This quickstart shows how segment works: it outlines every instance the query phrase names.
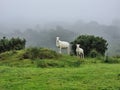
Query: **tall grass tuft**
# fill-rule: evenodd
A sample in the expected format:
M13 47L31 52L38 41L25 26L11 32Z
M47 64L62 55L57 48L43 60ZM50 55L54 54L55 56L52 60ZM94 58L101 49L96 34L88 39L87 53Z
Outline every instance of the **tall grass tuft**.
M120 58L116 57L113 57L105 56L105 58L104 62L107 63L120 63Z

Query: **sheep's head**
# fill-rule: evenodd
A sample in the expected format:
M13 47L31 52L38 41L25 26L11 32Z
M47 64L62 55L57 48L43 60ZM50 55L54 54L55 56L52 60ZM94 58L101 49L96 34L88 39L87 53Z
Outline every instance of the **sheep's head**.
M59 47L59 37L56 37L56 46Z
M80 48L80 44L76 44L77 49L79 46Z
M56 41L59 41L59 37L56 37Z

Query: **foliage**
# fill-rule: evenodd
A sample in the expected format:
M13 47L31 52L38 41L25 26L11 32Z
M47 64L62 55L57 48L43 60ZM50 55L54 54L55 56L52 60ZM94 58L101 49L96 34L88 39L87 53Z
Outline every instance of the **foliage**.
M42 48L33 47L26 49L26 50L24 54L23 53L23 58L26 59L48 59L46 58L50 59L55 58L59 58L57 57L61 56L54 51L46 48Z
M84 49L84 52L86 56L90 55L91 51L92 52L94 51L93 50L97 50L95 51L94 52L95 53L96 51L96 54L98 53L102 55L104 55L106 50L107 50L107 48L108 44L106 40L101 37L96 37L92 35L80 35L80 36L76 38L72 43L71 41L72 45L72 50L74 53L75 54L76 54L75 49L76 51L76 44L80 44L80 47Z
M25 39L15 38L7 39L6 37L2 37L4 38L0 39L0 53L7 51L14 50L20 50L24 48L25 48L26 39L25 41Z
M91 49L89 56L93 58L100 56L100 55L94 48L92 51Z

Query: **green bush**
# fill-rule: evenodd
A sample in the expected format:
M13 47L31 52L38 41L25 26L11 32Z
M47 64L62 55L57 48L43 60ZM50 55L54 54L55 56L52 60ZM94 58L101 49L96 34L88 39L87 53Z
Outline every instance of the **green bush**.
M85 56L89 56L90 52L94 52L92 50L94 49L99 53L104 56L105 52L107 49L108 44L106 40L101 37L97 37L92 35L80 35L80 36L76 38L72 43L71 41L72 46L72 50L75 55L76 53L76 44L80 44L80 47L83 48Z
M4 38L0 39L0 53L13 50L20 50L25 48L26 39L25 41L25 39L15 38L7 39L6 37L2 37Z
M45 48L41 48L34 47L26 49L25 53L23 54L23 58L26 59L37 59L35 58L42 59L48 59L57 58L61 55L57 54L55 51Z
M39 49L35 47L34 48L30 48L26 49L24 55L23 53L23 58L26 59L33 59L38 58L39 53Z

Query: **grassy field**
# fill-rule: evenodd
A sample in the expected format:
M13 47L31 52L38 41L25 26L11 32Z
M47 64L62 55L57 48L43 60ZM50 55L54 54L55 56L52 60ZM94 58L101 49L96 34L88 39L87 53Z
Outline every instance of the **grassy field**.
M86 58L83 60L79 59L79 58L74 56L70 56L64 55L57 59L53 59L35 60L24 59L20 60L21 56L20 56L23 51L18 51L17 53L9 52L7 52L1 55L0 62L0 90L120 90L120 64L113 64L103 63L103 61L101 59L99 60L95 58Z

